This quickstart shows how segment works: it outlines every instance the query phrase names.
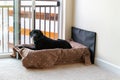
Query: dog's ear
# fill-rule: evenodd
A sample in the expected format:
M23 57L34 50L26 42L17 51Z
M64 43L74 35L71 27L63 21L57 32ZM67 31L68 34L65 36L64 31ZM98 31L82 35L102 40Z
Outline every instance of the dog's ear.
M39 33L42 37L43 35L42 31L40 31L39 29Z

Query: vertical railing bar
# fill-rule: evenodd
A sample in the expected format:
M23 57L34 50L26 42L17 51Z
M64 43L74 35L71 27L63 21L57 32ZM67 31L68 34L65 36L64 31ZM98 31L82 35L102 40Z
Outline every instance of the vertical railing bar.
M1 39L0 41L0 45L2 45L1 43ZM0 10L1 12L1 8L0 6ZM1 19L0 17L1 21L3 20ZM0 47L1 50L1 46ZM0 24L0 26L1 26L1 25ZM2 52L3 51L1 51L1 52Z
M11 35L14 36L14 27L13 25L13 35ZM14 37L13 38L13 45L15 45L14 42L15 38L14 40ZM13 6L12 9L13 10L14 10ZM13 20L14 20L14 16L13 16ZM13 14L11 14L14 15L14 11Z
M0 41L0 46L1 44L0 48L1 50L2 44L1 39ZM2 26L0 24L1 28L2 30ZM1 8L0 6L0 10L1 12ZM1 19L0 17L1 21L3 20ZM3 50L0 51L1 53L2 51Z
M35 29L36 24L35 26L36 21L35 23L35 18L36 14L35 13L36 11L35 6L36 8L35 1L37 0L32 0L32 29Z
M32 29L36 29L36 7L34 10L34 28Z
M49 37L51 37L51 7L48 8L50 8L49 11Z
M35 23L34 21L35 24L34 25L36 30L37 25L36 27L37 18L36 15L37 11L36 13L36 6L35 8L34 13L34 17Z
M9 51L9 6L8 8L8 53Z
M21 16L20 17L20 21L22 22L22 15L23 17L22 12L23 6L21 6L20 14ZM21 39L20 43L22 43L22 23L21 23L20 32L21 32L20 35ZM24 23L23 22L23 24L24 24Z
M60 7L58 5L58 12L57 19L58 25L57 23L58 27L58 38L60 33L60 32L59 28L60 30L60 17L59 19L60 15Z
M58 30L57 34L57 38L60 38L60 2L58 0L57 5L57 9L58 11L56 21L57 19L57 26Z
M39 19L39 28L41 31L41 7L39 7L39 16L40 14Z
M54 40L56 36L55 33L56 35L55 31L56 27L56 22L55 24L56 20L56 7L54 7Z
M30 27L31 29L31 16L30 18L31 14L31 7L27 7L29 8L29 31L31 31ZM29 36L29 44L31 42L30 35Z
M25 6L24 9L24 14L23 12L24 18L24 45L25 43Z
M46 36L46 6L44 9L45 14L44 12L44 33Z
M34 9L33 14L34 12L33 22L34 20L33 25L34 23L33 28L34 30L36 27L36 23L35 25L36 21L35 18L36 20L36 9Z
M14 47L14 41L13 41L12 45L13 44ZM14 10L13 7L12 5L12 10ZM14 29L13 27L13 31L14 33ZM13 39L11 40L14 40L14 38L13 36ZM12 37L14 34L13 32ZM14 13L13 11L12 15ZM14 18L13 16L13 18L12 21Z
M4 31L3 33L4 29L4 17L3 12L4 14L4 9L2 7L2 50L4 53Z

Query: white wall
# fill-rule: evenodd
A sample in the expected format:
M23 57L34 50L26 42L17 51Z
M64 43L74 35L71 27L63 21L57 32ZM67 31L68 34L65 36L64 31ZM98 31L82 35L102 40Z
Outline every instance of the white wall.
M120 66L120 0L75 0L75 5L74 21L73 25L84 29L97 32L97 37L96 54L96 58L98 58L109 62L115 65Z

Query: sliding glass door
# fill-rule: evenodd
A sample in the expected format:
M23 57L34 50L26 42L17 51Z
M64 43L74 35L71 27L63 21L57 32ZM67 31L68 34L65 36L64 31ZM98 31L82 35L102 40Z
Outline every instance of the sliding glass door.
M13 42L14 42L13 37L13 10L14 12L13 6L14 2L13 4L13 0L0 0L0 54L12 52Z
M0 35L0 54L3 53L8 53L12 52L12 48L14 45L23 44L31 44L32 42L31 38L29 36L29 32L33 29L38 29L42 31L44 35L53 39L58 39L60 30L59 31L60 27L59 25L60 19L60 2L56 0L0 0Z

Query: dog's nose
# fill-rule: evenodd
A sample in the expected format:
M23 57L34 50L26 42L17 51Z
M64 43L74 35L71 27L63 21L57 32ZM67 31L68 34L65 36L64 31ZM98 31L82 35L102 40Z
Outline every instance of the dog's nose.
M32 37L32 32L29 33L30 37Z

